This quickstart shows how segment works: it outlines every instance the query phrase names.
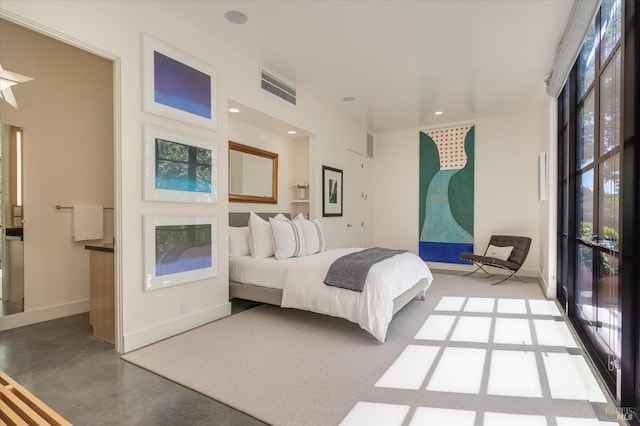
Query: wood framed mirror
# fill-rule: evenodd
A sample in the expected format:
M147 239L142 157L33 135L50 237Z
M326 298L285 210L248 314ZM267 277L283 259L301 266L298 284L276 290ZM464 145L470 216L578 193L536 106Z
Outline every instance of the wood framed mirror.
M249 202L277 204L278 154L234 142L229 140L229 202Z

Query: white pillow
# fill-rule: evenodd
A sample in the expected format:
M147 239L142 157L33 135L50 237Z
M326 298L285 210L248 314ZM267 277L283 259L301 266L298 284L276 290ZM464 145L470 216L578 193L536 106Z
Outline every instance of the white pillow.
M285 259L293 257L306 256L306 249L303 232L301 225L298 221L281 220L270 218L269 222L273 238L275 259Z
M247 225L244 227L229 227L229 256L233 257L236 256L246 256L250 255L250 252L248 240L249 229Z
M271 228L268 222L261 218L253 212L250 212L248 227L248 243L251 256L255 258L266 258L274 255L274 246L271 232Z
M301 225L306 246L306 253L309 255L325 251L326 247L323 232L320 223L318 219L308 220L301 214L294 219L294 222L299 222Z
M511 254L514 247L512 246L507 246L501 247L499 246L489 245L485 256L493 257L502 260L507 261Z

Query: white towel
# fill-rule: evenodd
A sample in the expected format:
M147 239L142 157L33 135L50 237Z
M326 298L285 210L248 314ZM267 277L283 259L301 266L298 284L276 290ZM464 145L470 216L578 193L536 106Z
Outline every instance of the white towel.
M103 205L75 205L73 208L73 214L72 225L74 241L93 240L101 240L103 237Z

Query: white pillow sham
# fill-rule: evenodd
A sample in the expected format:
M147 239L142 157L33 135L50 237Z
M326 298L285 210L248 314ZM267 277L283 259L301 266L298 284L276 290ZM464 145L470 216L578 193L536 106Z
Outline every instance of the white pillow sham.
M512 246L506 246L502 247L498 246L490 245L487 249L486 256L493 257L502 260L507 261L511 255L512 251L514 247Z
M250 255L250 251L248 239L249 231L248 225L244 227L229 227L229 256L233 257L238 256L246 256Z
M318 253L326 250L325 239L320 223L318 219L309 220L305 219L303 215L299 214L293 221L301 224L305 242L307 255Z
M297 221L281 220L270 218L269 222L273 238L274 250L275 259L285 259L294 257L307 256L306 247L304 239L303 230L301 224Z
M248 227L248 243L251 256L255 258L266 258L274 255L274 247L270 224L253 212L250 212Z

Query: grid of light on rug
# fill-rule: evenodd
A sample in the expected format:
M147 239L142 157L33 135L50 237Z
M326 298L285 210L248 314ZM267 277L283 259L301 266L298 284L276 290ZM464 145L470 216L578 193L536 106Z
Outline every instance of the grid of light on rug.
M602 403L607 401L583 356L570 353L578 346L553 301L545 300L444 296L416 334L412 343L408 345L377 381L375 387L420 392L446 392L480 397L547 398L554 400L572 400ZM604 422L592 417L557 416L551 417L534 413L481 412L461 408L441 407L413 407L409 405L359 401L342 422L343 426L382 424L391 426L414 425L501 426L505 425L558 426L601 426L618 425L614 422Z

